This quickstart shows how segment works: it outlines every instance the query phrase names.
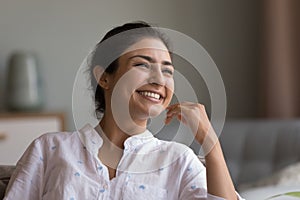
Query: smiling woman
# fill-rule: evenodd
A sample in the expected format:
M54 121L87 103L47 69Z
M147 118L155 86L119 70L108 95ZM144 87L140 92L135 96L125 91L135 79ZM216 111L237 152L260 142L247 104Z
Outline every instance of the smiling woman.
M236 193L224 160L220 144L207 116L204 106L200 104L191 102L181 102L170 106L174 90L174 67L172 63L172 55L165 36L159 30L143 22L124 24L115 28L106 34L96 46L90 57L89 68L91 83L95 91L95 99L96 111L100 120L97 126L87 125L75 132L45 134L34 141L29 147L20 160L9 184L5 199L131 199L180 199L184 200L193 199L241 199ZM165 121L166 125L175 117L190 128L198 142L204 146L210 145L205 156L206 167L200 162L198 158L189 147L175 142L163 141L155 138L147 128L147 121L152 117L159 115L163 110L167 110Z
M169 105L173 94L174 82L172 74L174 69L171 63L170 55L164 44L158 39L147 38L141 40L130 47L132 50L118 58L117 63L119 67L113 74L110 74L105 72L101 75L96 74L96 78L102 76L99 81L99 85L105 90L104 94L106 105L103 118L112 115L110 107L112 107L111 103L113 103L112 94L115 90L121 90L118 93L118 99L122 99L124 102L128 102L129 104L124 103L122 106L129 107L130 116L133 121L141 126L146 127L147 121L151 107L158 107L164 109ZM126 109L118 109L118 113L112 113L117 116ZM122 77L123 84L118 84L119 89L115 87ZM158 111L154 114L157 115L163 110L159 109L154 109ZM152 48L141 48L146 46L152 46ZM129 121L121 120L128 125ZM96 73L102 71L96 69ZM160 97L157 99L154 97L156 96ZM136 126L134 123L132 126ZM125 74L127 74L125 79Z

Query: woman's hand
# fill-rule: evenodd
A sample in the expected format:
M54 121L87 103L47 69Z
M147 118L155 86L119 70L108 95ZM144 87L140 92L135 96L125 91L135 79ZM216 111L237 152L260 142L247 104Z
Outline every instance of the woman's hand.
M200 143L204 152L207 172L207 183L208 193L217 196L222 197L226 199L237 199L234 187L228 170L223 155L220 143L218 142L218 138L214 131L212 127L209 119L206 113L204 105L188 102L184 102L182 103L178 103L167 107L167 116L165 122L167 124L175 117L189 127L195 135L196 140Z
M211 129L211 124L207 115L204 105L196 103L188 102L181 102L183 103L179 103L171 105L166 108L167 110L167 116L165 120L165 124L169 124L171 120L175 117L189 127L195 136L196 140L201 144L203 144L205 138Z

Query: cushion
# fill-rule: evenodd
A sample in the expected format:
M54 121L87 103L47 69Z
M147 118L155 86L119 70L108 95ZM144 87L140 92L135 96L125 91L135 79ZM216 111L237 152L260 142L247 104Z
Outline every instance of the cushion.
M11 176L15 168L15 166L13 166L1 165L0 168L0 199L3 199L5 192L7 186Z
M300 185L300 162L296 162L298 163L292 164L280 170L272 175L255 182L246 184L242 184L239 188L240 191L245 190L251 188L263 187L270 186L287 186L285 187L291 186Z

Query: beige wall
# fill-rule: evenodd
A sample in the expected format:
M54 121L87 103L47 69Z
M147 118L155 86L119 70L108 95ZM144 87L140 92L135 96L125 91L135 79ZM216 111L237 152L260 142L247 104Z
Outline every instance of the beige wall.
M107 31L117 25L134 20L144 20L166 28L170 28L187 34L203 45L216 63L222 75L226 89L228 101L228 117L257 117L257 81L258 22L258 9L256 1L236 0L221 1L215 0L206 1L202 0L190 0L186 1L178 0L153 0L149 1L133 0L122 1L102 0L71 0L51 1L29 0L1 0L0 13L0 107L3 111L5 71L7 59L10 53L15 50L31 50L37 52L40 62L40 66L44 80L44 89L47 101L46 110L65 110L68 114L68 128L73 130L72 109L72 91L73 83L77 69L90 49L103 35ZM205 90L205 86L201 85L197 80L193 81L201 98L201 91ZM209 98L203 97L204 104L209 104Z

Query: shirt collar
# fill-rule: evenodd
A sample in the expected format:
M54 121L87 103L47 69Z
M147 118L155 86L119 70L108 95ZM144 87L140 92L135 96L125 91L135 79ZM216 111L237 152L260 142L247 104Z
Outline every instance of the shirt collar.
M87 150L93 154L94 155L98 155L99 148L102 146L103 142L103 140L98 133L90 124L87 124L77 132L79 136L81 141Z
M104 134L100 126L98 124L95 128L90 125L91 124L86 124L85 126L78 131L79 136L82 142L85 146L88 151L92 152L92 154L97 155L99 150L103 143L103 139L101 137L102 134ZM131 136L125 140L124 145L125 149L133 149L150 141L154 138L154 137L150 131L146 129L145 131L139 134Z
M134 135L130 137L125 140L124 145L125 149L130 148L134 148L138 146L142 145L152 140L154 137L150 131L146 129L145 131L139 134L135 135Z

